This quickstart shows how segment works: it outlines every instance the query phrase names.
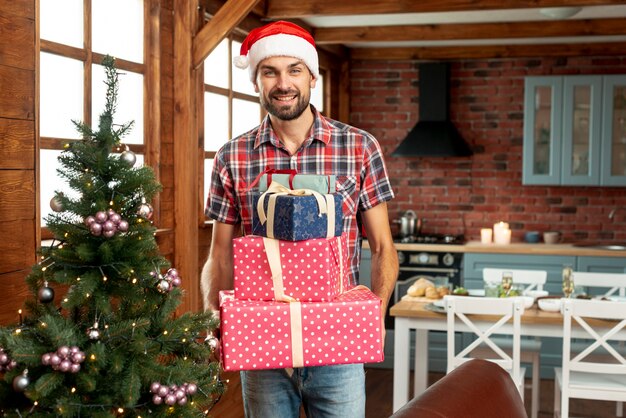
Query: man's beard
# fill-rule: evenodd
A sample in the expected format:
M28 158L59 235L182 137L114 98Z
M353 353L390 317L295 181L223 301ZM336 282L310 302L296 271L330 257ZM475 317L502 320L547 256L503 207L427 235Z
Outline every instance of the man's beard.
M290 90L285 91L281 90L274 90L267 95L267 97L261 95L261 103L265 110L270 114L281 120L288 121L296 119L309 107L309 96L301 95L298 91ZM275 95L288 95L290 94L297 95L297 101L295 106L289 105L285 105L281 106L279 101L273 101L269 98Z

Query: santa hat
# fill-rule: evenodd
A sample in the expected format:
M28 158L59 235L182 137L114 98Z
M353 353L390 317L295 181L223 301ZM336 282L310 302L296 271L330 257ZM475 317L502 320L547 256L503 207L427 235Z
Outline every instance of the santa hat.
M269 57L280 56L294 57L302 60L307 66L315 78L319 78L318 57L314 40L310 33L298 25L285 21L277 21L259 28L253 29L241 44L240 55L234 58L235 66L242 69L248 68L250 79L254 84L257 66L260 62Z

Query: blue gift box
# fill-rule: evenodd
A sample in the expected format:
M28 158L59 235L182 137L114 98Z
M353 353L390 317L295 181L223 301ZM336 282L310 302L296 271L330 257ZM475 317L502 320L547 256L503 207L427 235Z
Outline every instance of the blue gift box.
M281 240L296 241L327 237L328 225L328 215L320 212L318 199L312 195L297 196L291 195L282 195L273 197L276 199L274 213L270 226L273 230L273 234L268 234L268 226L269 218L265 223L261 222L259 214L256 209L260 197L264 195L263 208L267 215L271 194L256 193L253 198L254 206L252 228L252 234ZM331 236L340 236L343 231L343 224L342 197L340 193L333 193L334 206L327 209L335 214L334 229L331 222L332 229Z

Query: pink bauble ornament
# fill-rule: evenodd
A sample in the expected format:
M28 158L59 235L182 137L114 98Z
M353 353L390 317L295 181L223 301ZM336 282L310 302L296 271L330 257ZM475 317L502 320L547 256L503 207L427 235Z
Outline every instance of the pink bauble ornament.
M160 397L164 397L168 395L169 393L169 388L166 386L160 386L157 392L157 393Z
M176 404L177 401L176 396L170 393L165 398L165 403L168 405L172 405Z
M179 275L178 271L174 268L169 268L166 274L173 278L176 277L180 276Z
M95 218L98 223L103 223L107 220L108 216L106 212L102 211L98 211L95 215Z
M175 287L179 287L181 284L181 279L178 277L176 277L172 279L172 285Z
M46 353L42 355L41 359L42 365L44 365L46 366L51 364L51 355L50 353Z
M58 366L60 364L62 360L57 354L53 353L52 353L50 357L50 365L54 366Z
M156 405L161 405L163 401L163 398L160 396L156 394L155 394L152 399L153 403Z
M186 393L181 389L179 389L175 391L174 394L176 397L178 401L186 396Z
M111 208L110 208L106 211L108 218L110 218L116 214L116 212Z
M80 370L81 369L81 365L76 363L72 363L70 366L70 370L68 370L72 373L78 373Z
M70 348L67 346L62 346L58 348L57 353L62 359L67 359L70 353Z
M102 233L102 225L96 222L95 222L89 226L92 235L96 236L100 236Z
M102 232L102 235L106 237L106 238L110 238L114 236L115 234L115 230L104 230L106 231Z
M79 347L75 346L71 346L70 349L70 353L72 353L72 354L80 352L80 351Z
M158 391L161 386L159 382L153 382L150 387L151 394L152 393L158 393Z
M108 220L106 221L105 221L103 225L103 229L105 232L108 231L114 231L116 230L116 226L112 221Z
M72 353L71 358L71 359L74 363L78 364L82 363L85 359L85 354L82 352L75 352L77 353Z
M90 215L90 216L86 217L84 223L85 221L86 226L91 226L92 224L96 222L96 221L95 217Z
M117 226L118 230L122 232L126 232L129 228L129 223L125 220L120 220L119 224Z
M7 354L3 352L0 352L0 365L5 365L9 363L9 358Z
M184 406L187 402L188 401L186 396L183 397L177 400L177 403L182 406L183 404Z
M59 365L59 370L61 370L63 372L67 372L69 371L72 364L69 360L63 360Z
M193 383L189 383L186 388L186 390L187 394L192 395L194 395L197 391L197 385Z
M119 224L121 220L121 216L119 214L115 213L114 214L109 216L109 221L113 222L116 226L117 225Z

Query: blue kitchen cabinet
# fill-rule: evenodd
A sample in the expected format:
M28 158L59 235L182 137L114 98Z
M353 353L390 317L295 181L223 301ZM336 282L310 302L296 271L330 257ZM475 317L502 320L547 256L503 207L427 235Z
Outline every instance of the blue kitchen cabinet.
M524 139L522 180L524 185L581 185L622 186L626 185L626 84L626 76L579 75L575 76L552 76L526 77L524 99Z

